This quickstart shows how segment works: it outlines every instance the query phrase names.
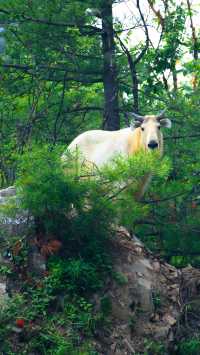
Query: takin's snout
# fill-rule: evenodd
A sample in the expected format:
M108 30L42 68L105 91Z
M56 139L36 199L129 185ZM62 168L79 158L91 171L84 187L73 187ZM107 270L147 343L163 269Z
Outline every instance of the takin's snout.
M148 144L148 148L150 149L154 149L158 148L158 142L154 140L151 140Z

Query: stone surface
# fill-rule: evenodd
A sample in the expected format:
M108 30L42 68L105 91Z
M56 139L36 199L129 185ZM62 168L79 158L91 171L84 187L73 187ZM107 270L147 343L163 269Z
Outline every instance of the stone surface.
M165 326L160 326L157 330L155 334L155 339L158 340L162 340L167 338L170 331L170 325L163 325Z
M177 321L174 317L169 314L165 314L163 318L163 320L171 326L175 325Z
M0 265L5 264L9 264L10 260L8 256L9 252L12 259L12 252L13 240L20 239L25 237L29 234L29 230L33 223L33 218L25 211L20 208L20 204L16 196L16 190L14 186L12 186L7 188L0 191L0 241L1 245L0 254ZM39 253L38 248L31 246L29 256L29 264L31 268L36 274L40 275L44 273L46 269L46 261L44 257ZM16 213L8 215L5 208L7 204L11 204L15 206Z
M183 303L190 299L192 300L200 294L200 270L189 267L182 270L178 270L155 256L150 252L144 246L137 238L130 235L127 231L120 227L116 232L116 237L112 242L113 272L126 275L127 282L123 284L118 284L116 279L108 279L101 294L95 295L95 302L97 309L100 304L101 297L107 297L111 300L112 308L112 312L110 317L111 327L111 333L108 338L112 340L111 345L105 343L103 334L99 336L97 349L99 354L117 354L122 355L127 354L132 355L133 353L140 354L144 354L144 340L149 338L149 342L160 342L169 350L168 354L171 354L171 347L173 342L177 343L181 333L180 320L183 310ZM190 326L195 328L197 325L192 318ZM183 326L183 334L185 330L185 326Z
M6 289L6 281L1 280L0 283L0 307L1 309L6 306L6 303L8 299L8 295Z
M152 297L152 286L153 286L151 281L145 278L139 278L137 284L138 295L143 312L147 312L150 314L153 312L154 308Z
M5 189L0 190L0 203L3 204L7 199L8 198L14 196L14 198L16 194L16 190L14 186L11 186Z
M20 209L19 204L16 197L16 190L14 186L12 186L5 189L0 190L0 208L1 206L0 213L0 238L3 239L11 238L16 236L17 235L21 236L27 233L27 225L30 221L30 219L26 211ZM5 208L7 204L11 204L12 203L15 207L16 205L16 211L14 215L8 215L4 208Z
M36 247L32 247L31 250L31 252L29 256L29 266L30 268L35 274L40 275L44 275L44 274L46 270L46 261L45 257L41 254L39 252L37 248Z

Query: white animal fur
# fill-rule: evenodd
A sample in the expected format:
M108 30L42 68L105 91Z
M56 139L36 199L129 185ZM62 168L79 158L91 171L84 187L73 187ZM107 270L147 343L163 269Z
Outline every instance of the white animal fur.
M130 156L140 150L148 150L148 144L152 139L158 143L158 148L160 151L161 156L163 152L163 136L159 129L161 125L170 128L171 126L171 121L167 119L157 120L156 116L145 116L144 121L140 124L141 126L133 129L132 127L126 128L116 131L93 130L85 132L76 137L68 147L67 151L72 152L80 152L82 162L92 164L99 168L110 161L116 156L120 154L122 156ZM142 182L140 191L139 198L143 196L151 179L150 175L144 177L144 181ZM64 161L66 155L65 152L62 156L62 160Z
M67 151L75 152L77 148L80 152L82 159L86 161L94 164L98 167L100 167L111 160L117 155L120 154L124 156L128 155L130 150L129 143L135 136L136 132L133 132L131 128L127 128L117 131L113 131L93 130L85 132L75 138L69 146Z

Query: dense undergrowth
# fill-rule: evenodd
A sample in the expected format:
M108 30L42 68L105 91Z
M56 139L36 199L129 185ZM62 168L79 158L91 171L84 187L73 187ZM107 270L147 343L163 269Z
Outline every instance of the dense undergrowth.
M113 326L110 319L111 303L101 295L101 290L107 277L112 277L120 284L112 270L111 246L110 240L115 237L115 225L123 225L130 229L135 228L140 218L151 219L152 211L152 205L147 203L147 198L158 198L156 194L168 186L167 176L170 170L170 165L168 159L159 160L156 154L146 154L140 153L128 159L118 157L115 161L102 169L90 171L87 167L80 167L75 157L69 155L63 164L60 160L60 148L53 150L46 146L40 149L36 148L24 154L19 165L17 181L17 204L9 203L5 208L8 214L15 215L20 205L31 217L27 236L15 235L10 242L9 248L12 256L12 262L7 266L1 266L0 272L7 277L13 288L8 304L0 310L0 350L4 355L19 354L94 355L99 353L94 350L95 337L99 329L105 329ZM185 337L174 353L180 355L199 354L199 336L191 338ZM29 258L33 246L37 248L46 260L47 268L40 276L30 267ZM142 178L149 171L155 176L146 200L136 202L135 194L140 186ZM144 354L155 354L162 355L167 352L163 344L147 341L144 345ZM97 310L93 300L93 295L99 293L100 306ZM147 242L151 246L151 237Z
M8 354L18 353L23 354L95 354L92 345L92 338L99 327L109 327L109 319L110 305L106 304L104 299L100 300L101 307L98 311L93 308L92 295L103 287L105 278L112 275L112 264L109 240L115 236L115 224L122 224L130 228L139 215L148 215L148 208L145 204L137 203L134 199L134 195L137 190L143 175L150 171L155 175L158 182L163 181L169 169L168 160L158 161L156 154L145 155L141 153L129 159L124 159L120 157L112 164L99 171L90 171L86 168L77 167L77 162L74 158L69 156L65 163L60 163L60 151L54 150L45 147L27 152L19 165L17 182L18 200L23 209L28 210L30 215L34 217L34 225L31 221L28 235L24 238L16 235L10 247L14 255L10 268L2 267L2 272L7 274L10 280L20 285L13 294L8 306L0 311L0 336L1 352ZM33 243L47 260L47 271L39 278L28 265L29 251ZM142 158L144 165L139 164ZM15 329L22 329L19 333Z

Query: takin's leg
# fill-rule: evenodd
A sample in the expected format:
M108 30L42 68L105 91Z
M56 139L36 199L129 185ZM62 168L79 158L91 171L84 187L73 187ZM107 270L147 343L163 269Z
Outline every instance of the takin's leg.
M141 201L141 200L143 197L150 183L152 178L152 174L148 173L150 174L146 174L144 177L143 176L139 185L139 189L138 190L135 194L136 201Z

